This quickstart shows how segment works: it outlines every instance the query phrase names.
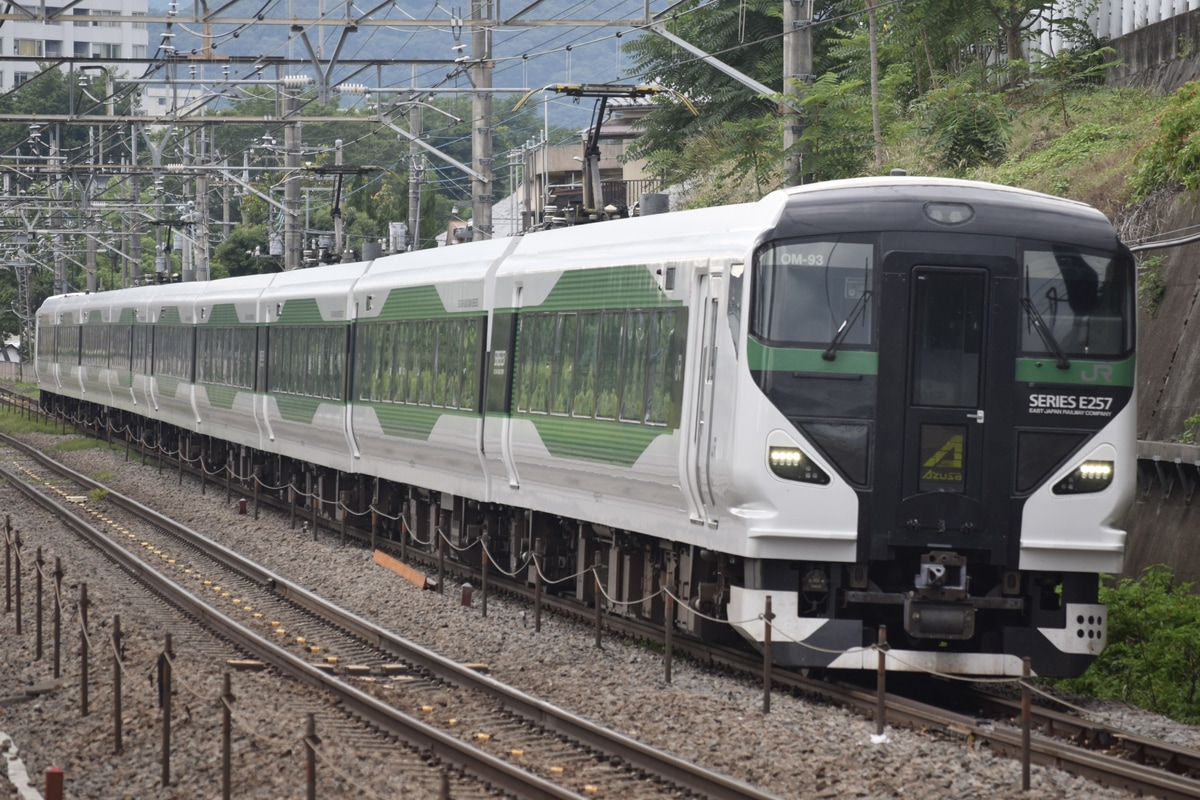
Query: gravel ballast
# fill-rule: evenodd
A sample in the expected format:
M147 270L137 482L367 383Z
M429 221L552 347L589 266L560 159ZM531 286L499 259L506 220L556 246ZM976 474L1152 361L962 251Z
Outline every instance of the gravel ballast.
M846 710L781 694L773 695L770 714L762 714L762 685L677 660L667 685L660 655L609 637L597 651L590 628L547 615L535 633L531 609L491 596L486 620L477 606L462 606L457 590L442 595L420 589L373 563L370 551L288 529L288 518L264 511L257 521L226 504L223 488L201 497L197 482L144 466L116 451L98 449L54 454L58 460L137 499L371 621L460 661L488 663L494 677L636 738L789 798L1125 798L1128 793L1103 787L1056 769L1032 767L1032 791L1021 792L1021 765L957 737L888 727L886 742L874 743L875 722ZM126 682L123 697L131 742L119 756L112 753L111 657L106 654L92 669L96 712L80 719L77 666L64 660L63 688L0 707L0 731L9 734L36 782L51 764L67 769L67 797L220 797L218 729L182 723L174 786L160 787L157 743L158 711L148 677ZM303 756L299 742L305 712L313 709L311 699L291 698L289 682L264 674L240 673L234 676L238 705L275 739L239 748L235 797L303 797ZM49 563L61 556L68 586L88 581L94 636L108 636L100 621L122 612L123 598L109 592L101 559L19 500L15 489L2 487L0 493L30 551L41 546ZM0 697L50 680L50 660L33 661L32 612L26 612L25 633L17 637L12 613L1 617ZM1200 732L1119 704L1093 704L1116 725L1200 748ZM346 752L366 751L345 763L365 765L359 776L376 794L343 793L327 781L324 796L398 796L395 783L380 778L379 744L349 735ZM150 672L164 633L160 621L121 616L130 647L125 659ZM220 660L220 644L176 643L178 658ZM436 787L413 788L403 796L436 796ZM218 697L219 682L198 689L198 696ZM63 437L38 436L43 447ZM73 620L65 631L79 631Z

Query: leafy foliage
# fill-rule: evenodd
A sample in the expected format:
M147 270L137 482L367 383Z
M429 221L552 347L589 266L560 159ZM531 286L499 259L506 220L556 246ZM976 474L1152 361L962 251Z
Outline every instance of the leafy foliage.
M1135 200L1143 198L1158 188L1179 187L1194 190L1200 188L1200 137L1195 135L1200 127L1200 82L1192 81L1179 88L1171 97L1167 107L1159 118L1158 136L1141 150L1139 168L1131 182Z
M939 167L958 174L971 167L986 163L996 163L1005 153L1013 112L996 96L982 91L964 81L956 81L945 87L927 92L917 109L921 124L921 131L929 138L927 146Z
M679 178L667 153L677 150L680 144L698 136L720 135L715 133L723 123L775 114L774 103L768 98L756 96L751 90L662 37L649 34L633 38L624 48L632 63L632 72L690 98L699 113L695 115L680 99L660 94L656 111L646 120L640 137L629 155L647 159L656 171L666 171L669 182ZM667 27L671 32L713 54L735 69L776 90L782 90L783 57L778 35L782 25L780 4L771 0L747 0L735 3L727 0L691 14L701 2L693 0L678 7Z
M873 153L872 123L869 90L861 80L841 80L831 72L815 80L802 100L805 112L805 126L799 141L808 148L804 172L814 180L823 180L860 176Z
M1137 275L1137 295L1139 304L1146 313L1152 317L1156 316L1163 296L1166 289L1166 283L1162 273L1166 263L1164 257L1156 255L1146 257L1138 264Z
M1180 438L1181 442L1192 444L1196 444L1197 434L1200 429L1200 412L1185 419L1184 424L1184 431Z
M676 150L659 152L658 165L670 174L686 176L684 206L701 207L756 200L780 183L779 141L782 135L779 119L774 116L724 122L710 130L697 133L683 146Z
M1043 98L1048 105L1053 105L1061 115L1065 125L1071 125L1071 92L1081 88L1102 85L1108 70L1120 63L1115 57L1115 50L1108 45L1106 38L1098 37L1093 33L1086 19L1068 16L1054 20L1054 30L1063 38L1064 46L1055 52L1041 52L1036 69L1018 90Z
M1114 586L1101 586L1100 600L1108 605L1108 646L1099 659L1079 678L1063 682L1067 688L1101 698L1128 702L1179 721L1192 724L1200 723L1200 597L1191 583L1175 583L1169 569L1163 565L1148 567L1138 579L1123 578Z

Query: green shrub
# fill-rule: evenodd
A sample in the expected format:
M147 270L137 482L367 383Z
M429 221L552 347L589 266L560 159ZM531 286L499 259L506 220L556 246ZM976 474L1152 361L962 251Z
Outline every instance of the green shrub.
M1197 433L1200 428L1200 412L1187 418L1184 422L1184 431L1180 437L1181 441L1188 444L1196 444Z
M1148 256L1138 265L1137 276L1137 294L1139 303L1143 310L1151 317L1156 316L1167 285L1162 273L1167 261L1161 256Z
M1187 724L1200 724L1200 597L1191 583L1176 583L1165 564L1145 568L1138 579L1122 578L1114 585L1101 585L1100 600L1108 605L1108 645L1102 655L1080 678L1061 682L1067 689L1100 698L1127 702Z
M1200 138L1195 135L1200 127L1200 82L1193 81L1184 85L1173 94L1158 120L1158 136L1143 147L1138 161L1139 167L1131 180L1134 201L1140 200L1158 189L1179 186L1191 190L1200 189Z

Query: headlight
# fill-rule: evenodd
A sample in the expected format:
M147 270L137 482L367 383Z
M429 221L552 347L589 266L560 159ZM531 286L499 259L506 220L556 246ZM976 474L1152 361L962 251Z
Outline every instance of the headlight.
M1073 471L1055 485L1052 490L1054 494L1081 494L1099 492L1106 488L1112 483L1114 472L1114 463L1110 461L1100 461L1090 460L1082 463Z
M809 458L800 448L792 446L768 446L768 459L770 468L774 474L784 479L817 484L828 484L830 480L829 476Z

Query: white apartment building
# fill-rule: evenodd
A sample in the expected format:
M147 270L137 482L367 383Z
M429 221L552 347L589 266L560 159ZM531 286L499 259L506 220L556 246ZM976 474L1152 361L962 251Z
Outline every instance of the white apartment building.
M0 89L7 91L38 74L38 61L53 61L60 58L96 59L97 61L126 60L146 61L148 54L148 30L145 22L129 21L129 17L146 17L148 5L146 0L85 0L79 4L68 8L51 21L9 21L0 27ZM114 76L135 76L144 70L144 64L110 64L108 68ZM44 6L47 19L61 10L65 4ZM11 56L27 57L38 60L10 61ZM109 17L126 18L120 22ZM76 62L75 69L82 65Z

